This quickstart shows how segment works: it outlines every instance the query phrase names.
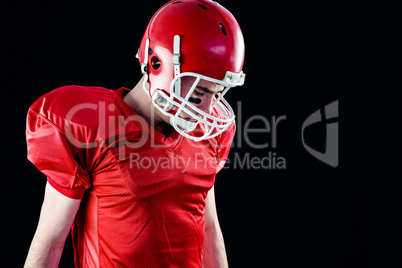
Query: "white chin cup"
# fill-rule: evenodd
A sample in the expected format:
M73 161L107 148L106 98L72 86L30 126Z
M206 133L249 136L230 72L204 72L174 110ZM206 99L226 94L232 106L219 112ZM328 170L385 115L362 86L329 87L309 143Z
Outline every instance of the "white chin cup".
M191 122L186 120L179 117L170 117L170 124L173 126L178 126L184 133L188 133L193 131L197 126L198 125L198 121L196 122Z

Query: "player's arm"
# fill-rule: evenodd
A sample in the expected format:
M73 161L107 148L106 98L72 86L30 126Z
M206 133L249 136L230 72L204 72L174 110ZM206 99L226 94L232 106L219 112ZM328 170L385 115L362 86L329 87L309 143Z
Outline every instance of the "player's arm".
M58 267L58 266L65 242L80 205L81 200L71 199L61 194L48 183L47 182L45 193L45 195L36 232L32 241L25 264L24 268L33 267Z
M214 187L212 187L207 196L206 200L204 226L204 241L203 250L204 254L203 265L204 268L224 268L228 267L228 265L226 253L223 236L220 227L217 214L216 208L214 191Z

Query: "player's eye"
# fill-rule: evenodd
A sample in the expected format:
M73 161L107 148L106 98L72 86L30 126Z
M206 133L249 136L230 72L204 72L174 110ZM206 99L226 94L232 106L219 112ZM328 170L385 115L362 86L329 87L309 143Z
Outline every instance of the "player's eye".
M204 94L205 93L195 90L194 89L194 94L197 96L203 96Z

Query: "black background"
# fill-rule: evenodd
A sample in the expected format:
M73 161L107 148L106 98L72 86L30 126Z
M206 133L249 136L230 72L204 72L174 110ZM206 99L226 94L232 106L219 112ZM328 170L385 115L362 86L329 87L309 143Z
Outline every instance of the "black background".
M245 85L228 93L227 98L235 110L240 100L242 124L255 115L262 115L266 117L286 115L286 120L279 123L277 149L271 146L271 133L250 134L250 140L259 144L269 142L270 148L254 149L242 139L243 146L234 145L229 157L233 162L236 155L265 156L270 152L286 158L286 170L228 167L217 176L216 187L217 208L231 267L287 267L295 265L305 265L311 267L390 267L392 257L400 255L400 251L391 244L395 236L392 228L400 211L391 209L391 205L398 202L397 195L387 194L391 187L387 179L397 177L390 172L396 161L384 149L385 140L376 135L384 134L385 117L379 112L394 116L398 107L381 101L380 97L388 95L387 86L378 84L379 72L384 70L380 62L389 55L381 42L386 36L380 23L381 12L374 7L333 4L276 4L251 1L238 2L225 0L219 2L234 14L243 30L246 46L244 71L247 75ZM93 4L68 1L14 1L3 8L1 40L2 112L2 178L1 261L7 267L22 267L37 224L46 181L44 176L26 159L25 120L28 107L43 94L57 87L70 84L100 86L115 89L123 86L132 89L141 76L139 64L135 56L148 20L165 1L137 2L99 1ZM335 100L339 100L340 165L334 169L312 157L303 147L301 140L301 125L310 114ZM309 144L315 148L324 148L325 125L316 125L306 132ZM73 267L71 243L68 238L60 267ZM262 127L261 121L255 120L253 127Z

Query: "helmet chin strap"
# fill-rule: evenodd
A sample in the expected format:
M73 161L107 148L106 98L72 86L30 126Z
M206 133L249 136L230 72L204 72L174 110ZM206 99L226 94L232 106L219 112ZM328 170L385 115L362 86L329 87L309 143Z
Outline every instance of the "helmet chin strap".
M198 124L198 120L197 122L192 122L182 119L177 115L174 117L170 117L170 123L177 131L178 129L174 126L178 126L185 134L194 130ZM180 36L175 34L174 38L172 61L174 69L174 77L176 77L181 74L180 73ZM176 94L180 96L181 94L181 80L182 79L178 78L175 84L175 90Z
M174 69L174 77L178 77L176 76L180 75L180 37L179 35L175 35L174 37L173 52L172 57L172 61ZM175 85L175 92L179 95L181 95L181 79L178 79Z

